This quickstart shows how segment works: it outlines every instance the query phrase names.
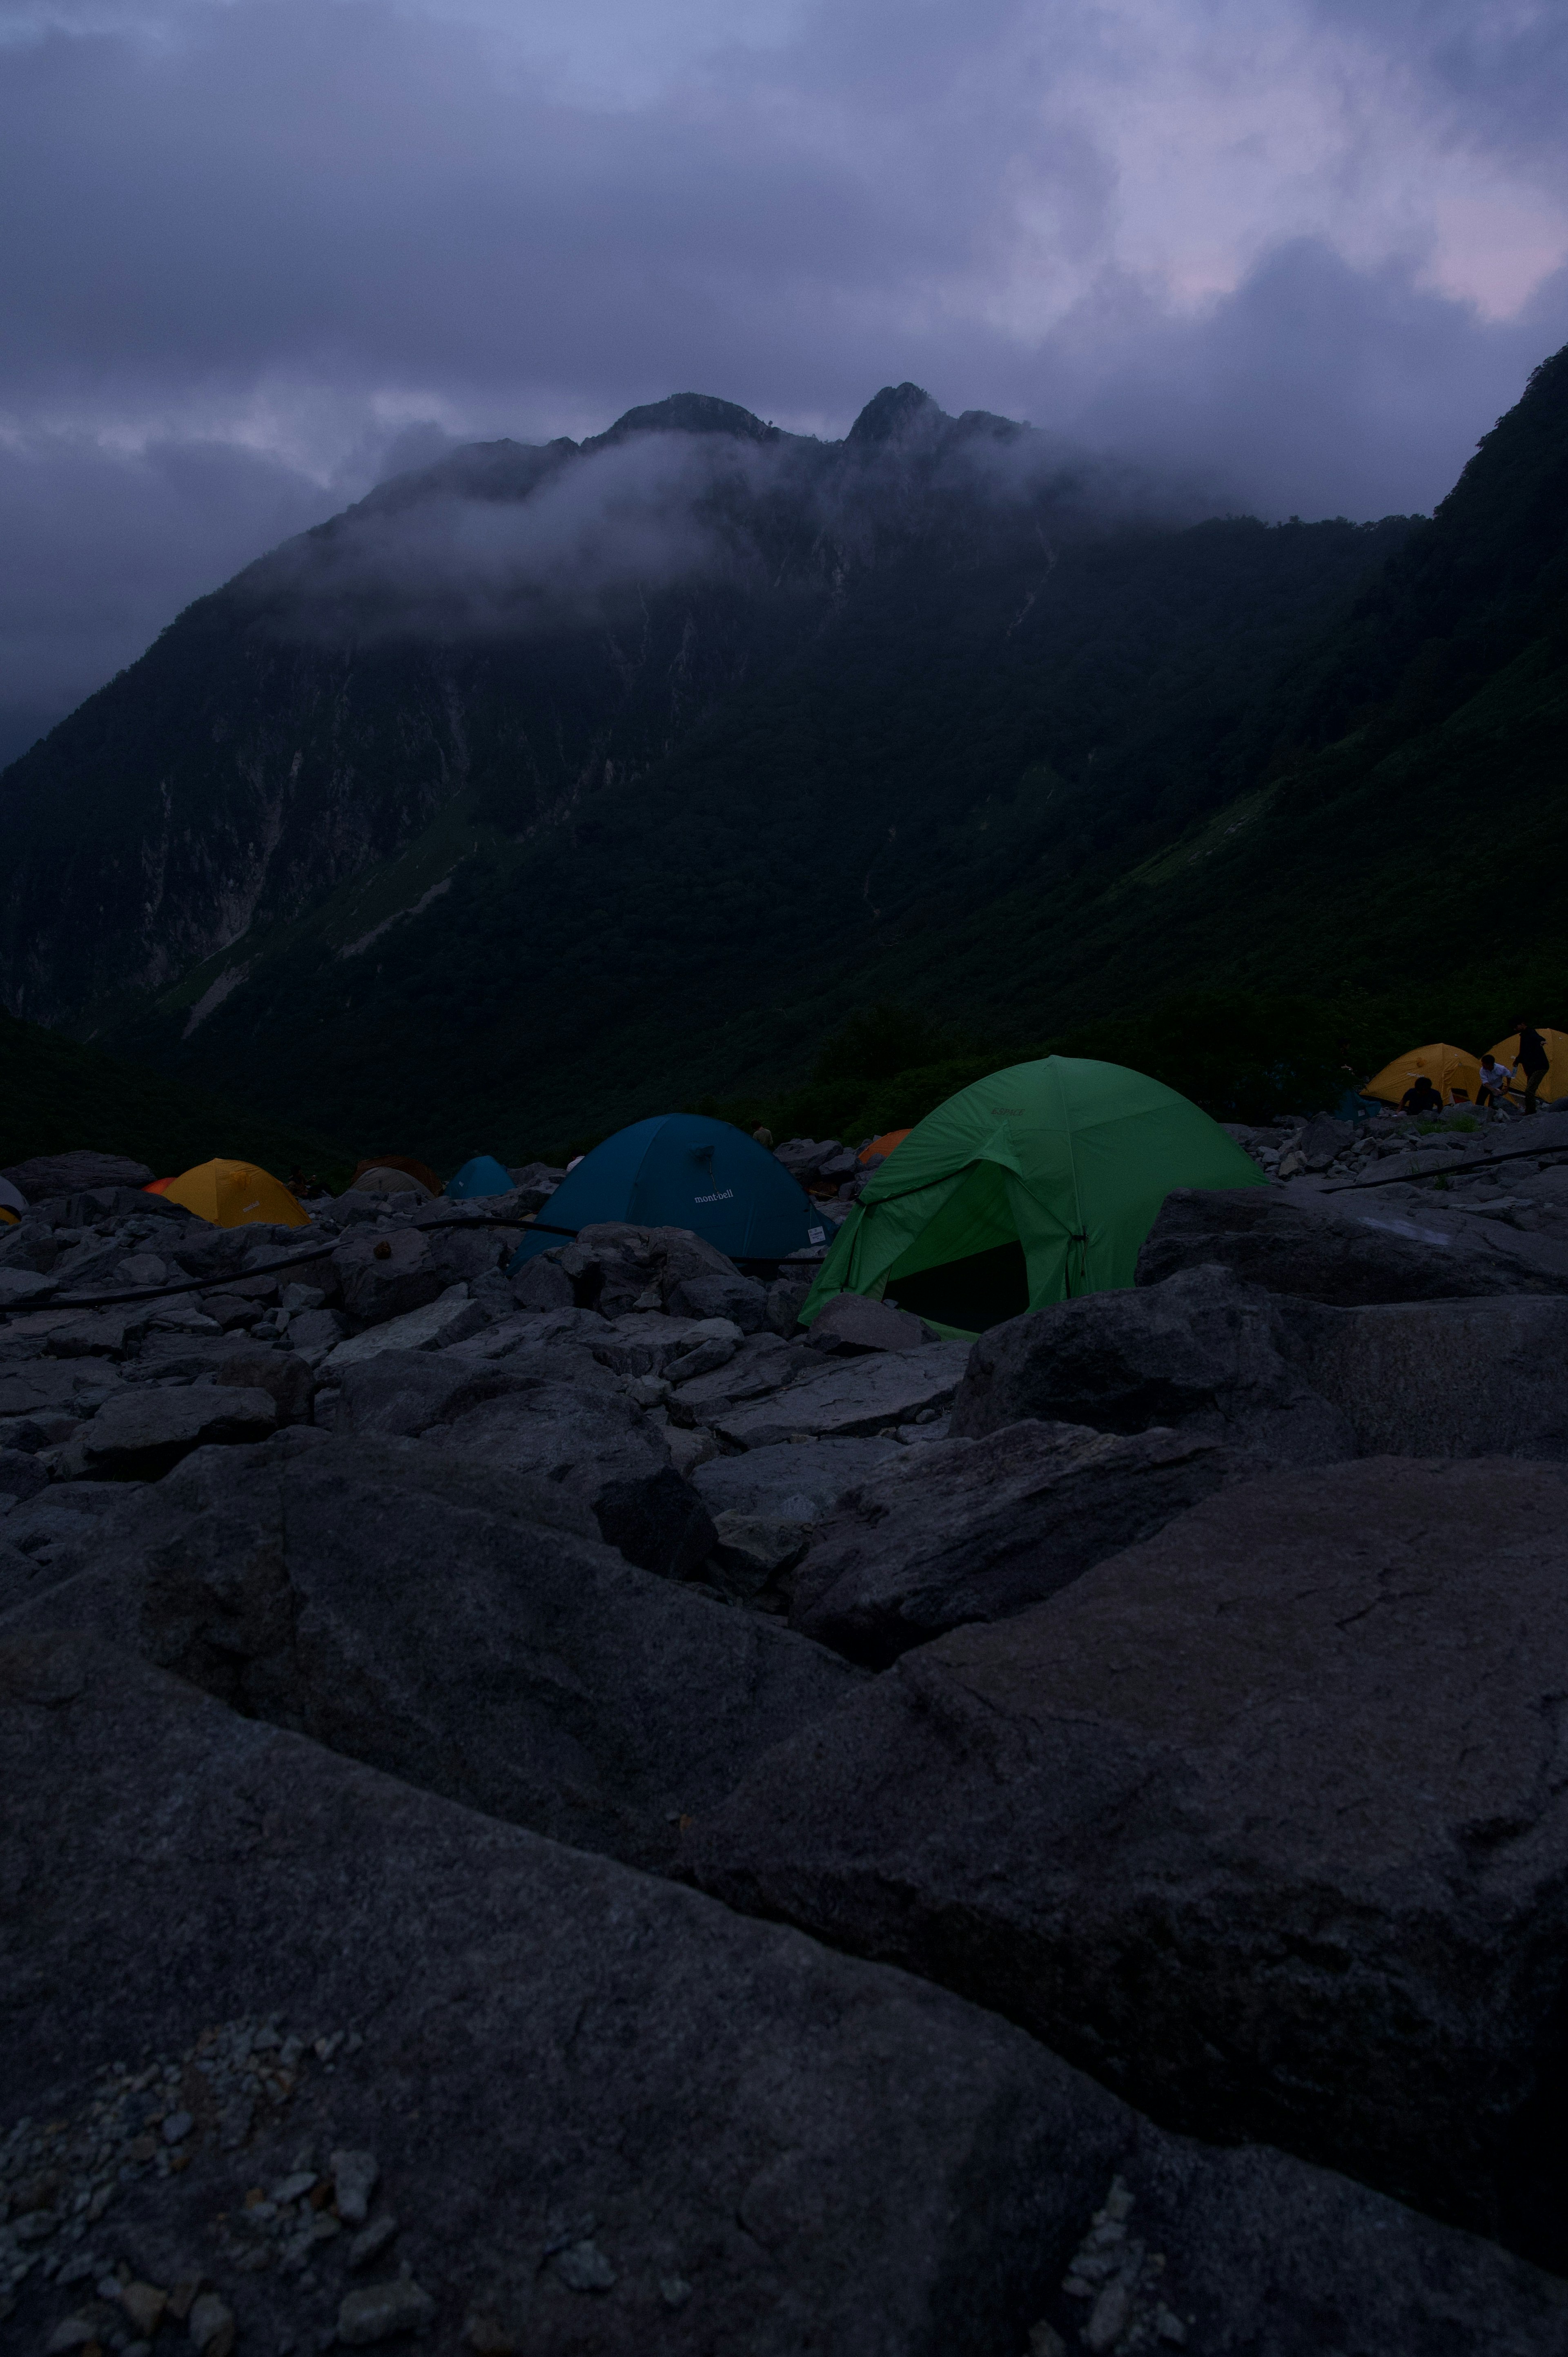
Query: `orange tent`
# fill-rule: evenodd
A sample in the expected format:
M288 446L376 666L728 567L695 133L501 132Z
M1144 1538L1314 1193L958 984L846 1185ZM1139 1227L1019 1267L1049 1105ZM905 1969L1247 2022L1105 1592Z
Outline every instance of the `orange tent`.
M1437 1092L1444 1104L1467 1101L1474 1103L1480 1085L1478 1057L1445 1043L1434 1043L1412 1049L1393 1060L1366 1083L1360 1093L1397 1106L1418 1078L1424 1076Z
M858 1158L864 1164L875 1155L886 1158L911 1134L908 1127L888 1131L873 1139L861 1152Z
M1559 1095L1568 1095L1568 1034L1543 1027L1539 1033L1550 1058L1548 1071L1538 1092L1541 1102L1550 1102ZM1519 1035L1514 1031L1489 1050L1495 1060L1511 1067L1519 1053ZM1525 1083L1523 1074L1517 1074L1510 1082L1510 1090L1522 1097Z
M285 1186L255 1165L216 1158L185 1172L164 1188L165 1199L222 1228L264 1222L296 1227L309 1225L308 1216Z

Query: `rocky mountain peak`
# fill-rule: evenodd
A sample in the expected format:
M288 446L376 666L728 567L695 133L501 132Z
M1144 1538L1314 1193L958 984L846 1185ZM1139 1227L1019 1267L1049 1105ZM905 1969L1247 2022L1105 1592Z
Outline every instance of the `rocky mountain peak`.
M738 404L699 393L682 393L628 411L603 434L583 444L585 450L605 446L639 433L666 432L726 436L759 442L778 438L778 430Z
M855 445L898 445L918 437L923 438L950 421L926 390L908 381L897 386L885 386L869 401L852 425L847 440Z

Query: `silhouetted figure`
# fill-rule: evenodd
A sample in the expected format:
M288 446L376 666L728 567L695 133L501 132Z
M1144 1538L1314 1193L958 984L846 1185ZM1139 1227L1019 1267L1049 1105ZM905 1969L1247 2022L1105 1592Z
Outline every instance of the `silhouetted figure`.
M1521 1072L1525 1081L1524 1112L1532 1115L1537 1110L1536 1095L1550 1066L1550 1055L1539 1032L1520 1017L1516 1025L1519 1039L1518 1071Z
M1442 1099L1428 1077L1423 1074L1419 1076L1400 1100L1401 1112L1416 1114L1440 1113L1443 1109Z

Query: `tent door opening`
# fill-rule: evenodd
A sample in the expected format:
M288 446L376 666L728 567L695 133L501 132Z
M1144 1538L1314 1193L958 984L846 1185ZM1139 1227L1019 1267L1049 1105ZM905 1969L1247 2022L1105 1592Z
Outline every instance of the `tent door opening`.
M1029 1310L1029 1275L1021 1243L1014 1241L904 1277L889 1276L886 1294L897 1305L931 1321L978 1333Z

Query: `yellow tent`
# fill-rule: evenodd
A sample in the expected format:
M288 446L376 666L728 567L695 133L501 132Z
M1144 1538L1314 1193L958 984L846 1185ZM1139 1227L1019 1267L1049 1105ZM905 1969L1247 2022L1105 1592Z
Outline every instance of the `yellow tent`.
M1478 1057L1450 1045L1436 1043L1420 1047L1393 1060L1365 1084L1362 1093L1396 1106L1419 1077L1425 1075L1445 1104L1457 1101L1475 1102L1480 1084Z
M254 1223L275 1223L295 1227L308 1225L308 1217L285 1186L255 1165L216 1158L186 1171L164 1188L165 1198L212 1223L225 1228Z
M1557 1096L1568 1094L1568 1033L1541 1028L1540 1035L1551 1059L1547 1074L1538 1092L1539 1100L1549 1103ZM1514 1031L1489 1050L1495 1060L1511 1067L1519 1053L1519 1035ZM1516 1074L1510 1084L1513 1091L1522 1096L1525 1082L1523 1074Z

